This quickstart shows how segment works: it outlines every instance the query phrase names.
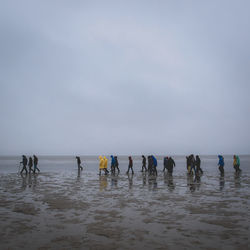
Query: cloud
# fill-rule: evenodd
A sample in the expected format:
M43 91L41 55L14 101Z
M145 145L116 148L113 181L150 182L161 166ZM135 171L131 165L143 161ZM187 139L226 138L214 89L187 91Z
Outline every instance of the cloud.
M158 1L154 3L150 1L108 1L104 3L97 1L22 1L4 1L0 9L0 27L1 35L0 54L0 113L2 121L0 125L0 154L17 154L35 152L42 154L86 154L113 153L122 154L159 153L170 152L178 154L193 152L206 154L215 153L249 153L249 97L249 39L249 16L247 10L250 4L246 1L196 2Z

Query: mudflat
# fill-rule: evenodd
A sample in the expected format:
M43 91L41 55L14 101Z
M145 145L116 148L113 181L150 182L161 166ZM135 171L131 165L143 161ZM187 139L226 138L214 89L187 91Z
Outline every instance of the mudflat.
M140 172L140 158L135 163L135 174L125 175L127 164L126 158L120 160L121 174L98 176L98 161L94 159L86 160L84 171L78 172L76 165L69 166L67 171L62 167L64 159L53 162L42 162L40 166L42 171L38 174L22 175L18 174L12 170L0 174L0 249L7 249L168 249L249 249L249 203L250 193L249 188L250 180L247 168L250 162L248 157L242 160L242 171L241 175L235 175L229 165L224 177L220 177L216 165L216 158L203 159L203 166L204 173L198 181L186 175L184 158L177 159L175 169L172 177L160 171L162 166L158 166L158 176L152 176ZM0 169L8 165L5 158ZM50 165L52 171L47 171Z

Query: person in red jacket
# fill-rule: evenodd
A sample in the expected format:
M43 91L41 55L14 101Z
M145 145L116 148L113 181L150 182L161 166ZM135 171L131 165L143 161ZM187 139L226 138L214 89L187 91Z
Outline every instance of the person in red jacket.
M129 163L127 173L128 175L130 168L132 170L132 174L134 174L133 167L133 161L131 156L129 156L128 159L129 159Z

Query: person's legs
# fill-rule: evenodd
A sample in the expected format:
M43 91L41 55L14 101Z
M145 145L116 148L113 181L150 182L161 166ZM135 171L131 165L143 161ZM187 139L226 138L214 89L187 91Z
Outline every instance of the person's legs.
M224 170L223 166L219 166L219 168L221 175L224 175Z
M40 172L39 167L38 169L37 164L34 164L34 172L35 174L36 170L39 172Z
M128 174L129 172L130 166L128 164L128 169L126 173Z
M116 167L118 171L119 174L120 172L120 170L117 164Z
M23 165L23 167L21 171L21 175L25 169L25 171L26 175L28 172L26 166L27 165Z

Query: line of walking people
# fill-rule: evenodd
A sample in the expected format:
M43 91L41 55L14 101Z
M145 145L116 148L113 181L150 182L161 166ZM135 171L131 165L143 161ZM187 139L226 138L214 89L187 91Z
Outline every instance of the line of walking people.
M26 174L31 173L31 172L36 173L36 169L39 173L40 171L38 167L38 157L35 155L33 155L33 160L32 157L29 157L29 159L24 155L22 155L22 162L21 160L19 167L22 163L23 166L21 171L19 172L22 174L24 170ZM29 170L27 170L27 165L29 168ZM34 169L32 168L34 165Z
M158 163L156 157L152 155L151 155L146 158L143 154L142 157L142 167L141 172L147 172L151 175L157 175L157 167ZM105 175L109 174L108 165L108 159L104 156L99 156L99 174L100 176L103 171ZM167 170L169 174L171 174L172 175L175 164L174 160L170 157L165 157L164 160L164 167L163 171ZM117 169L119 175L120 172L118 158L117 156L110 155L111 160L111 164L110 168L111 174L115 174ZM130 170L134 175L133 163L133 159L130 155L128 158L129 163L128 164L128 168L126 173L129 174ZM147 166L147 162L148 160L148 164Z
M186 156L186 163L187 171L188 175L198 175L203 174L203 170L201 168L201 160L198 154L195 158L193 153L192 155ZM25 155L22 155L22 160L19 166L20 167L21 163L23 166L20 172L21 174L25 171L26 174L33 172L33 173L40 172L40 170L38 167L38 156L34 155L28 159ZM146 157L142 154L142 165L141 172L147 172L151 175L157 175L157 167L158 163L156 158L153 154ZM172 175L173 169L176 165L174 160L170 157L167 156L163 158L163 173L166 169L169 175ZM108 159L104 156L99 156L99 176L103 171L105 175L109 174L108 165ZM118 158L119 157L111 155L111 164L110 168L111 174L115 174L117 170L119 175L120 172ZM241 173L240 164L240 159L238 155L233 155L233 166L236 173ZM224 166L225 164L223 155L218 155L219 161L218 163L220 174L224 176ZM128 157L129 162L127 172L127 175L130 171L134 174L133 164L133 160L131 156ZM79 171L84 169L81 165L81 160L79 156L76 156L77 163Z

